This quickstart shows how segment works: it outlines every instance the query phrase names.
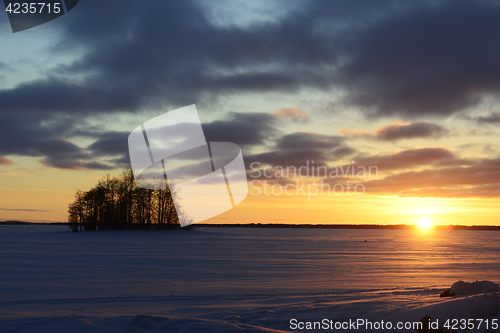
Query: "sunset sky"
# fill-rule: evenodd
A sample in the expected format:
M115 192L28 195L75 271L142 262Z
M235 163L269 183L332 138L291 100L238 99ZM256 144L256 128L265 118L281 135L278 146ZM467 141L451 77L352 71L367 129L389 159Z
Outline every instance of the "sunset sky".
M215 1L83 1L68 14L41 26L13 34L5 12L0 12L0 220L45 221L66 222L67 208L78 189L87 190L106 174L116 175L130 164L126 138L134 128L159 114L196 103L207 141L231 141L241 146L248 171L250 194L238 207L205 222L224 223L340 223L415 224L424 218L435 224L499 225L500 209L500 3L493 1L260 1L221 0ZM310 166L313 160L315 166L351 168L376 166L379 173L364 177L345 175L323 179L323 184L364 184L364 195L304 194L295 192L296 183L318 189L322 177L259 177L251 164L272 173L278 168ZM263 179L269 183L267 188L290 185L291 195L264 195Z

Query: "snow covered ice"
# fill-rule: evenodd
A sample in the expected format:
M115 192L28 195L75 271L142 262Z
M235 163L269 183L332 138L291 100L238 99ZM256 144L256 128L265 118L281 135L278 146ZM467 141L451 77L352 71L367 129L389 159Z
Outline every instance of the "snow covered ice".
M193 231L107 231L72 233L62 226L2 226L0 232L0 332L172 332L298 332L290 328L290 320L317 321L326 318L337 321L362 318L377 321L419 321L425 316L441 320L456 318L499 318L499 295L492 286L500 281L499 244L500 233L476 231L434 231L423 235L413 230L376 230L233 228L199 228ZM439 294L453 285L459 291L478 287L486 293L471 292L448 298L440 298ZM458 281L493 281L471 285L453 284Z

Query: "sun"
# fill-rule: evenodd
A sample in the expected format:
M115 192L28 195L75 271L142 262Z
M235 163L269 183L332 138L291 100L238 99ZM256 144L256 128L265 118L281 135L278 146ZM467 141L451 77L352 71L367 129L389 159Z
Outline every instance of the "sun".
M418 222L418 227L421 229L428 229L432 227L432 224L430 220L426 219L423 219Z

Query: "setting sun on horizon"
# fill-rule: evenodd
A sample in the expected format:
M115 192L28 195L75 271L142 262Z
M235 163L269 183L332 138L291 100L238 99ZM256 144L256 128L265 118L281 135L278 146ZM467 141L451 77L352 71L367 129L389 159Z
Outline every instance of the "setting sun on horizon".
M423 219L418 222L418 226L420 229L424 229L424 230L432 228L433 226L430 220L428 219Z

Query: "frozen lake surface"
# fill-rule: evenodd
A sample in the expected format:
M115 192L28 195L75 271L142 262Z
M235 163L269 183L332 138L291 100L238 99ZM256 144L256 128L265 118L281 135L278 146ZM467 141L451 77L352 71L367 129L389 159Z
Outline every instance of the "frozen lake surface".
M363 318L375 320L419 320L428 312L433 317L482 316L490 319L499 317L499 294L481 295L448 299L439 298L439 294L457 281L489 280L500 283L500 231L450 231L311 229L203 228L191 231L107 231L72 233L64 226L2 226L0 230L0 332L223 332L246 331L255 332L305 331L291 329L289 320L318 321L327 318L336 321Z

